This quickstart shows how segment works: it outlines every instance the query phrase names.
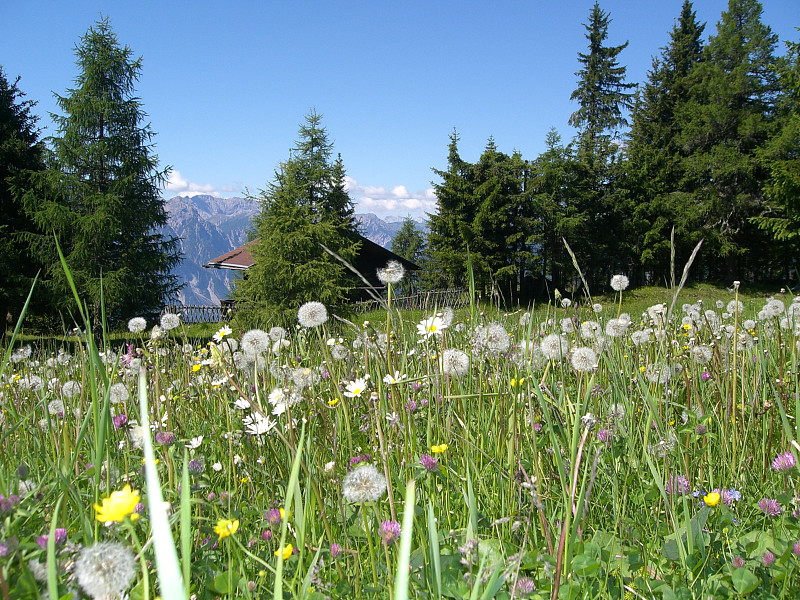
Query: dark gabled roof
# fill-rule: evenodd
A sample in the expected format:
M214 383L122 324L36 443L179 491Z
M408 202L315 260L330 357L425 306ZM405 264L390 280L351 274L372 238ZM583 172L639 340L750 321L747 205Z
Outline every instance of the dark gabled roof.
M407 271L413 271L421 269L418 265L400 256L359 234L358 239L361 243L361 248L352 265L377 288L383 286L377 279L376 270L383 267L391 260L399 262ZM257 240L245 244L211 260L202 266L209 268L216 268L236 270L248 270L255 262L249 249Z

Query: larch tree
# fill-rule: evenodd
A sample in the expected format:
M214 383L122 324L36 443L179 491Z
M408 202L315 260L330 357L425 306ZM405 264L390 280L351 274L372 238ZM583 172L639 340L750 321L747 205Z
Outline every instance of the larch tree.
M46 279L56 309L65 309L73 303L67 279L57 256L54 235L58 240L81 297L87 304L95 322L99 319L102 300L108 317L118 320L139 314L154 314L179 288L173 269L181 260L176 239L167 239L159 232L168 220L160 190L168 170L159 170L157 157L153 150L153 133L134 87L141 74L142 62L128 46L121 46L107 19L103 19L88 30L75 49L78 71L74 86L65 96L57 95L57 102L64 115L52 115L58 131L50 141L48 169L36 178L24 201L27 212L44 233L27 236L33 250L47 265Z
M329 305L339 303L347 299L356 282L342 262L327 252L324 247L351 264L360 247L353 205L345 186L345 171L340 157L332 159L333 145L329 140L326 129L321 125L322 116L311 110L299 130L299 137L289 159L278 167L273 180L260 194L261 210L255 221L256 240L252 250L255 263L248 271L245 278L237 281L233 296L242 306L250 309L256 318L286 317L301 304L308 301L317 301Z

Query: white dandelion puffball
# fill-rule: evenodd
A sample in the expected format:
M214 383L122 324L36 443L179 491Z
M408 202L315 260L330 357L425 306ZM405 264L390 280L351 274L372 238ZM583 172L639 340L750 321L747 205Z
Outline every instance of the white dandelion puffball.
M576 371L583 372L590 372L597 366L597 355L591 348L585 347L581 347L573 351L570 360L571 364Z
M622 291L628 288L629 284L629 280L627 276L619 274L613 276L611 280L611 286L614 291Z
M342 493L345 500L351 503L361 503L379 500L384 494L387 488L386 480L378 471L375 466L368 464L364 464L357 467L352 471L346 475L342 483Z
M268 333L260 329L253 329L247 331L242 337L240 345L241 350L247 355L251 357L255 357L261 355L271 348L272 343Z
M393 285L399 283L404 276L405 272L404 267L397 261L392 260L387 263L386 267L377 269L377 278L385 285L389 284Z
M458 378L466 375L469 371L469 366L470 360L467 354L459 350L452 348L448 348L442 353L441 362L442 373L451 377Z
M91 598L118 598L123 596L135 577L136 573L136 565L134 553L126 546L118 542L109 541L97 543L81 550L74 564L74 573L79 585Z
M125 384L121 383L115 383L110 387L109 392L109 400L111 404L119 404L127 402L130 396L129 392Z
M566 339L562 336L558 334L550 334L543 339L540 345L541 350L544 356L549 360L559 360L568 352L569 345Z
M321 302L307 302L299 308L297 315L300 325L306 328L312 328L324 324L328 319L328 315L326 307Z
M147 322L144 318L140 317L134 317L127 322L128 330L132 333L140 333L144 331L147 327Z
M171 313L165 313L160 320L160 326L162 330L168 331L176 328L180 326L180 318L177 314Z

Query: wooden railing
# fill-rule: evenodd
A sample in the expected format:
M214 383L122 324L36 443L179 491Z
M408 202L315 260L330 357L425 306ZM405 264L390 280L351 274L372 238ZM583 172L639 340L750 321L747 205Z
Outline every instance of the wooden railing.
M411 310L431 310L435 308L449 307L454 309L469 305L469 291L465 289L447 289L420 293L392 298L392 306L400 309ZM195 323L213 323L227 321L236 308L232 303L227 303L223 306L199 305L167 305L162 309L161 314L171 313L180 315L181 321L188 324ZM350 306L355 312L360 313L382 309L383 305L378 300L357 301Z

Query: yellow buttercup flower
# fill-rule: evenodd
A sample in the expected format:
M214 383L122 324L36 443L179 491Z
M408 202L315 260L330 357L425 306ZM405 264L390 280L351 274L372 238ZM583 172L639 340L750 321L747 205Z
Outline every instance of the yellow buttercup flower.
M239 524L239 520L220 519L217 524L214 528L214 532L218 535L220 540L233 534L238 531Z
M126 484L122 490L112 492L110 496L102 500L102 505L96 504L94 506L97 520L105 523L111 521L119 522L123 521L125 517L133 513L140 500L140 495L138 491L131 490L130 486Z
M282 553L283 560L287 560L291 556L293 552L293 548L292 544L287 544L283 549L279 549L274 552L274 556L280 556Z
M431 447L431 451L436 454L440 453L444 453L447 449L448 448L448 444L444 443L446 444L434 445Z
M721 497L719 493L715 492L710 492L703 497L703 501L707 506L714 507L720 502Z

